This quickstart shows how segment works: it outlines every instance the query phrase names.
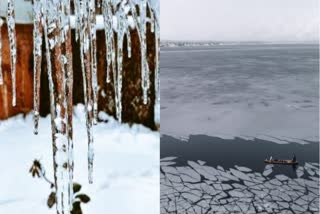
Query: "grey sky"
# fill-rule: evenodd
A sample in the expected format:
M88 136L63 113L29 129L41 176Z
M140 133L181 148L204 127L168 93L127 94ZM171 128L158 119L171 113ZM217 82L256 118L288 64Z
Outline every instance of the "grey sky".
M160 0L161 28L161 39L186 40L215 40L274 41L316 41L319 37L319 25L320 21L319 0Z

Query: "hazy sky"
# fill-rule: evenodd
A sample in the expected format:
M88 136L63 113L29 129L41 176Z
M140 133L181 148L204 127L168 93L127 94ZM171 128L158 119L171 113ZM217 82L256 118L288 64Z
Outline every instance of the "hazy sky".
M320 21L319 0L160 0L161 28L161 39L186 40L216 40L275 41L316 41L319 37L319 25Z

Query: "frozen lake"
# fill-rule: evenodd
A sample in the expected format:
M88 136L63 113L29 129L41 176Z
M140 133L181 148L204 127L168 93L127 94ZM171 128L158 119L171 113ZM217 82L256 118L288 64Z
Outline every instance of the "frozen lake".
M318 141L318 118L319 104L318 95L319 87L318 83L319 75L319 47L315 44L293 44L269 45L227 45L211 47L171 48L161 48L161 133L173 136L186 137L192 134L203 134L225 138L232 138L236 136L251 139L255 137L278 142L294 141L303 143L307 140Z
M231 45L211 47L175 48L162 48L161 53L161 190L161 213L308 213L319 213L319 144L318 135L319 109L318 86L319 74L319 50L316 45L289 45ZM294 153L299 163L298 167L266 165L263 160L271 155L275 159L291 159Z

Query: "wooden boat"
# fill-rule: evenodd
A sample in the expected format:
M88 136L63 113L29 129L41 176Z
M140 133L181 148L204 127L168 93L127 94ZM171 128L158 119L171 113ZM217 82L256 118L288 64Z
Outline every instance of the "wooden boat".
M298 163L297 161L291 160L275 160L277 159L273 160L269 160L267 158L264 162L267 164L271 164L284 165L297 165Z

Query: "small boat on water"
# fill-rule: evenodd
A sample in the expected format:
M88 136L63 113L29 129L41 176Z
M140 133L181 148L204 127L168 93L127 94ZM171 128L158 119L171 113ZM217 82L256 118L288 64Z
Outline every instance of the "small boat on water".
M298 163L297 161L287 160L265 160L264 162L268 164L272 164L285 165L297 165Z
M291 160L284 160L272 159L272 157L263 161L267 164L287 165L298 165L298 160L297 162L296 157L295 154Z

